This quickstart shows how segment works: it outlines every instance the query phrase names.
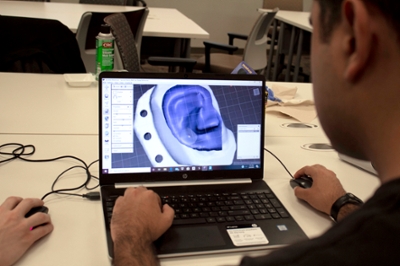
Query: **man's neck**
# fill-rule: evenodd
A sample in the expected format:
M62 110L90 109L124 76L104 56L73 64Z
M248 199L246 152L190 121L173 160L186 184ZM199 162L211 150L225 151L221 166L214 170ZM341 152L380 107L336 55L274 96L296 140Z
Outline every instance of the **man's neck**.
M371 65L368 73L364 75L363 81L358 84L359 98L362 103L359 113L362 127L358 133L363 135L361 138L362 144L365 148L364 153L371 162L377 171L382 184L400 177L400 107L399 103L400 93L400 67L398 63L400 59L400 50L398 44L394 44L393 41L389 41L385 38L381 38L382 42L377 47L376 53L371 59Z
M382 140L376 140L374 147L374 153L371 157L371 162L377 170L381 183L385 183L400 177L400 125L399 127L397 138L388 136L388 134L382 134Z

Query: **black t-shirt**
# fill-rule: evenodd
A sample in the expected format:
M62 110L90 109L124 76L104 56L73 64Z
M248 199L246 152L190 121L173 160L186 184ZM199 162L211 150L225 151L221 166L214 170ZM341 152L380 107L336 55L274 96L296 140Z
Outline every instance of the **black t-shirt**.
M321 265L325 266L334 265L400 265L400 179L397 179L381 186L375 193L373 197L369 200L358 210L351 214L335 225L324 234L317 238L295 244L273 252L268 255L255 258L244 257L241 262L240 266L253 266L264 265L268 266L279 265Z

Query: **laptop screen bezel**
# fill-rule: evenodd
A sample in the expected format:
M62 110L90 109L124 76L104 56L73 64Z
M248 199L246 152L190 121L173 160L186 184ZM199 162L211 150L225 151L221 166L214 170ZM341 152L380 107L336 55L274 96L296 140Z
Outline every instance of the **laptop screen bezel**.
M99 112L98 119L99 160L99 173L100 185L112 185L116 183L145 182L183 181L206 180L241 179L245 178L258 179L263 179L264 169L264 153L265 109L265 99L264 95L265 87L265 78L261 75L241 75L219 74L176 73L148 73L116 72L102 72L99 77L99 85L98 108ZM260 168L239 170L232 170L198 171L164 172L136 173L120 173L106 174L102 173L102 165L103 153L102 149L103 137L102 131L103 127L102 110L102 93L103 89L101 80L104 78L138 78L161 79L201 79L259 81L262 81L262 105L260 106L262 115L261 126L260 164ZM203 178L206 172L207 178ZM135 176L133 181L132 175Z

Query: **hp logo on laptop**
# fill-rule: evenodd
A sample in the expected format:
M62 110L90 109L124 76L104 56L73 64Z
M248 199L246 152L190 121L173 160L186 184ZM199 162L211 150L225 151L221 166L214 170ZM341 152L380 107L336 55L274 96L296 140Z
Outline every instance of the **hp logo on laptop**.
M188 177L188 175L186 174L184 174L182 175L183 179L187 179Z

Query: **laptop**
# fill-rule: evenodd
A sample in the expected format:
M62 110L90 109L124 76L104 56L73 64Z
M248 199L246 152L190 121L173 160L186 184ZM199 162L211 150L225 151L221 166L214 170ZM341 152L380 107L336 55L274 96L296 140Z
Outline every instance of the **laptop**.
M101 195L108 246L109 256L113 258L113 246L110 230L113 203L118 196L122 195L127 187L144 186L155 191L164 203L168 203L175 211L174 222L170 229L154 243L159 258L278 248L307 238L303 231L264 181L264 128L265 84L264 77L259 75L226 75L210 74L102 72L99 78L99 174Z
M378 175L377 172L371 163L371 162L354 158L341 153L338 153L339 158L343 161L351 165L368 172L376 176Z

